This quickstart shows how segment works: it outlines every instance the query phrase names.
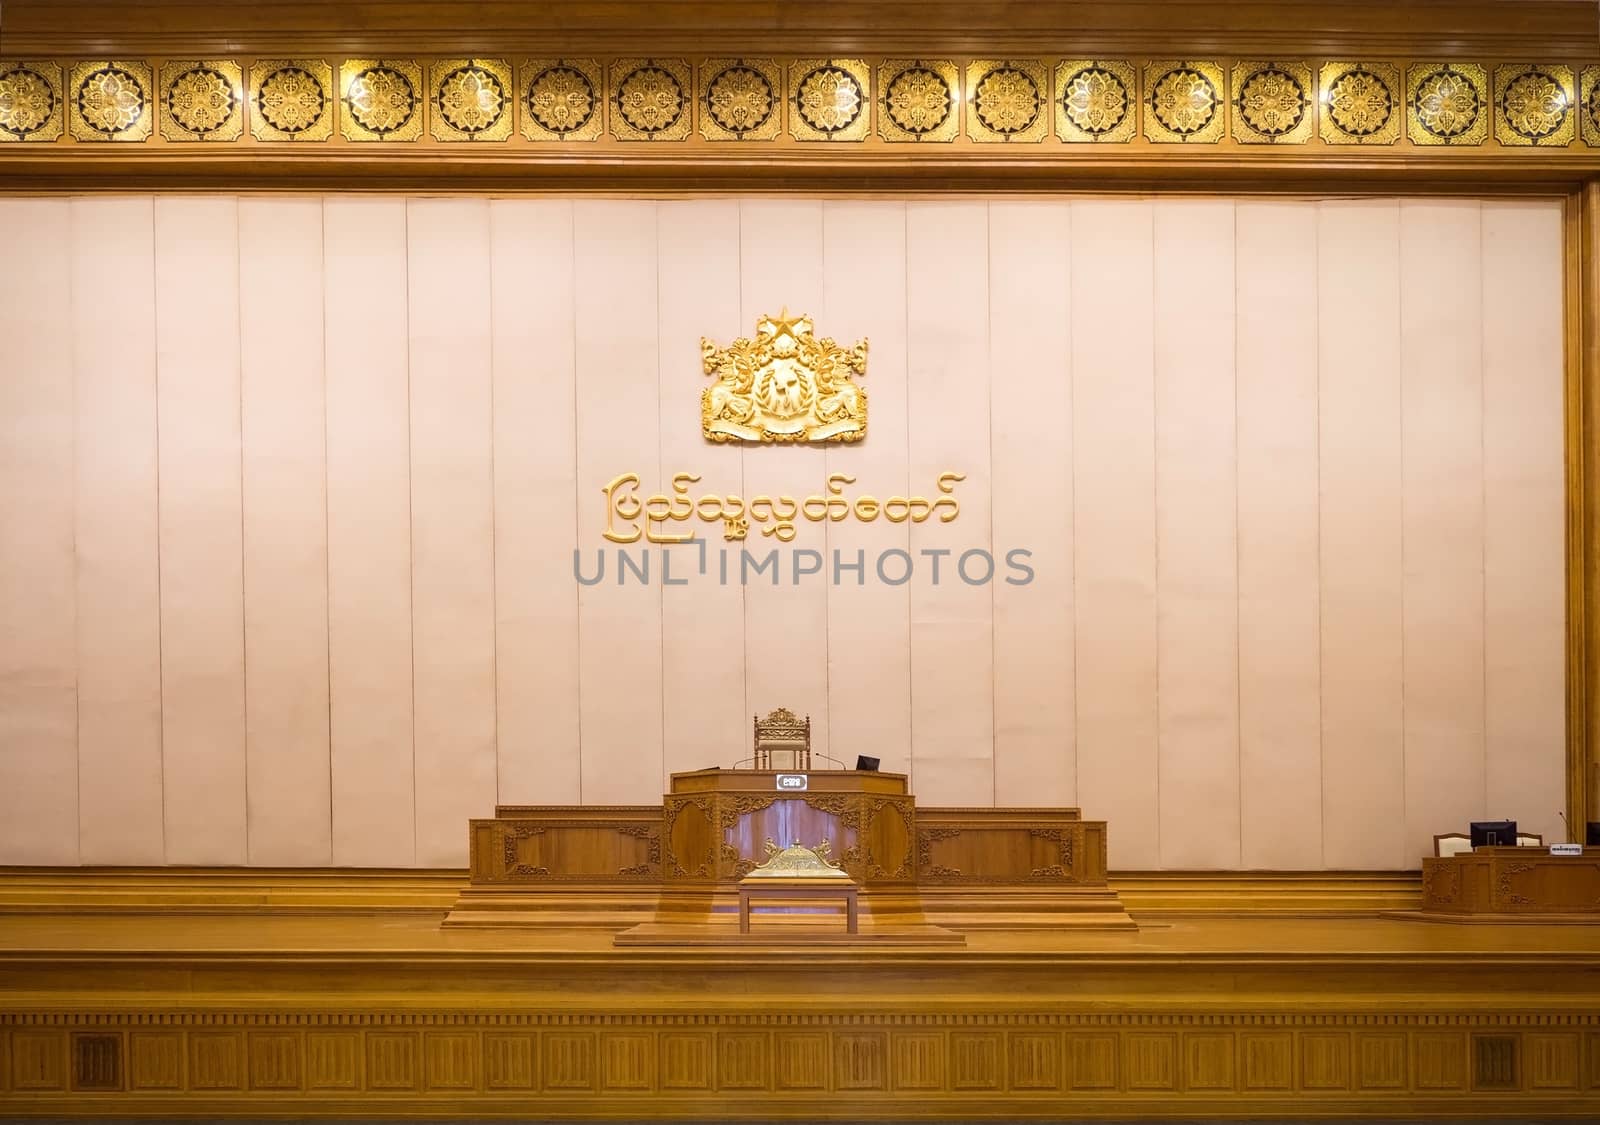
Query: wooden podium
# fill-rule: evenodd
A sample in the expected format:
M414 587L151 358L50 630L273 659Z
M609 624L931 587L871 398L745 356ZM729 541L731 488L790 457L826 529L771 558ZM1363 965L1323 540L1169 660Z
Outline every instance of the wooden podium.
M1423 859L1423 910L1405 915L1427 920L1466 923L1600 923L1600 847L1585 847L1580 855L1552 855L1548 846L1484 847L1461 855Z
M937 925L957 930L1051 928L1136 929L1106 878L1106 824L1082 819L1077 809L917 808L904 774L830 769L787 774L771 770L708 769L671 775L670 790L658 806L500 806L494 818L471 821L470 883L445 921L446 926L523 926L600 927L621 931L645 922L690 923L696 919L736 920L738 881L757 865L766 840L814 845L826 839L842 868L859 888L864 927Z

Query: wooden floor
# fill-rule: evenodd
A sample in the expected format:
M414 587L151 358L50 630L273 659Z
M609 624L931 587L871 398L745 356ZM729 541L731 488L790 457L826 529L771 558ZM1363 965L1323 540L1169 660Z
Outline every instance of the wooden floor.
M793 944L775 949L618 948L606 930L441 930L442 910L354 908L295 914L280 908L212 904L210 913L53 913L14 909L0 915L0 1103L6 1114L322 1114L656 1118L1291 1116L1356 1113L1518 1117L1600 1115L1600 927L1453 927L1361 916L1294 918L1141 913L1138 933L969 932L964 948L906 949Z

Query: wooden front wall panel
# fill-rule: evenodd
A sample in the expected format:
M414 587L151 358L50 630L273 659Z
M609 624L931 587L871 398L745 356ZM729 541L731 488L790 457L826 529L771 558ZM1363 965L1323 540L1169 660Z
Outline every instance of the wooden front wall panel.
M108 1016L59 1013L14 1017L0 1031L0 1085L12 1103L40 1110L103 1094L121 1111L179 1096L197 1108L309 1106L348 1096L405 1096L409 1105L479 1095L582 1107L592 1098L664 1103L716 1093L782 1107L831 1091L850 1105L913 1108L932 1098L971 1097L1029 1112L1044 1105L1158 1102L1179 1096L1222 1100L1216 1104L1254 1104L1403 1105L1408 1098L1444 1099L1471 1115L1519 1104L1499 1099L1543 1099L1542 1106L1600 1106L1600 1016L1232 1016L1160 1015L872 1016L854 1015L688 1017L391 1013L339 1016L218 1014L197 1018L172 1011Z

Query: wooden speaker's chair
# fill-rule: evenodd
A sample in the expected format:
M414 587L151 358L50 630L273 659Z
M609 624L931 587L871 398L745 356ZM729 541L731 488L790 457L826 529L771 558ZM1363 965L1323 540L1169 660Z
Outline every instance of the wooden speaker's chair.
M754 716L754 768L804 771L811 769L810 728L809 716L802 720L785 708L777 708L764 719L758 716Z
M1435 857L1447 857L1468 854L1472 851L1470 836L1462 833L1446 833L1434 835Z
M1541 834L1525 833L1519 832L1517 836L1517 845L1525 847L1530 846L1536 847L1543 846L1544 841Z

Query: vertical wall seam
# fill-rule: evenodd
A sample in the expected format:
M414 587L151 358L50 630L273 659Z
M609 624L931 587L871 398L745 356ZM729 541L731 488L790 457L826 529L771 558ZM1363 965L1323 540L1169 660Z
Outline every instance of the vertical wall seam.
M1160 412L1159 389L1160 374L1157 368L1153 331L1147 342L1150 358L1152 418L1152 556L1154 572L1154 644L1155 672L1153 683L1155 754L1154 759L1156 868L1163 868L1161 797L1161 640L1160 617L1161 595L1160 508ZM1147 266L1149 270L1149 307L1153 319L1157 309L1157 244L1156 201L1144 201L1149 233Z
M910 306L909 280L911 251L910 240L910 220L912 203L902 202L902 275L902 338L905 342L906 382L905 406L906 460L907 488L909 489L911 454L911 404L914 397L912 385L911 337L909 328ZM907 771L913 793L915 784L915 696L916 630L910 581L904 583L907 612L907 714L908 718ZM908 555L911 544L909 524L906 529Z
M245 861L248 866L252 861L250 803L250 761L248 665L248 618L246 592L245 465L243 301L243 259L239 215L241 202L239 196L233 196L234 230L232 244L235 255L235 344L237 363L236 380L239 432L239 521L241 624L240 645L241 667L241 740L244 752L244 799Z
M64 199L68 258L65 266L68 337L66 384L68 395L67 418L70 424L69 439L69 459L71 470L69 513L71 531L72 687L74 718L73 758L74 784L75 862L81 865L83 861L82 825L81 674L79 631L80 619L78 569L78 530L80 501L76 333L72 330L75 323L75 293L72 249L76 201Z
M1395 204L1398 270L1397 287L1397 317L1399 362L1396 389L1398 405L1399 501L1400 512L1399 527L1400 567L1399 584L1400 704L1401 826L1401 851L1397 866L1405 867L1405 842L1410 835L1408 788L1406 702L1406 492L1405 392L1406 372L1405 268L1406 252L1405 225L1406 203L1402 200Z
M320 279L322 323L321 327L323 455L322 478L324 529L324 632L325 648L327 747L329 862L333 863L336 857L335 835L333 697L331 645L331 524L329 474L329 396L328 392L329 368L327 353L327 285L328 267L326 234L327 228L327 196L318 200L319 230L319 258L323 267Z
M995 372L993 349L993 314L992 287L989 282L994 273L993 200L984 201L985 215L985 275L984 279L986 354L987 366L986 395L990 496L988 511L988 544L991 555L991 580L988 584L990 603L990 632L991 784L990 805L997 804L998 759L1000 748L996 661L996 584L993 580L992 555L995 548L993 491L994 487L994 407L993 384Z
M156 595L158 706L157 725L160 772L160 792L163 861L171 862L167 849L165 731L164 668L164 627L162 602L163 576L161 545L161 470L160 347L160 297L156 221L157 197L149 196L152 294L152 382L156 453L155 478L155 551L157 586Z
M1076 439L1078 419L1076 392L1075 332L1073 319L1074 297L1074 203L1069 200L1063 204L1067 233L1067 284L1065 288L1067 303L1065 322L1067 333L1066 355L1068 360L1067 388L1069 417L1068 434L1070 449L1066 460L1069 478L1069 525L1072 537L1067 562L1070 568L1068 587L1071 593L1072 701L1072 804L1081 806L1080 777L1081 748L1079 742L1080 715L1078 614L1079 610L1077 554L1080 540L1077 522L1077 456L1079 449Z
M581 433L580 429L581 405L578 389L579 346L577 302L580 298L577 275L577 204L568 199L565 203L568 223L569 257L568 291L572 297L570 310L573 431L574 551L581 550L580 517ZM574 748L577 768L577 802L583 804L583 723L582 650L583 646L581 586L575 581L573 585L575 657L579 672L574 678L576 689L577 744Z
M662 325L661 302L661 202L651 202L654 289L654 348L656 372L655 384L657 403L654 413L654 426L656 433L657 481L663 480L662 455L662 388L661 337ZM657 687L658 701L660 759L658 763L658 774L665 790L670 788L667 764L667 728L665 708L667 672L666 636L667 632L667 595L664 581L670 547L661 545L662 582L657 588L658 655L660 670Z
M408 602L411 669L411 698L410 702L412 822L413 849L411 867L418 865L417 844L418 818L416 752L417 683L415 646L416 614L414 494L414 445L412 427L414 408L411 377L412 359L412 329L410 275L411 271L410 210L413 201L408 197L401 200L404 237L405 337L406 374L407 470L407 526L409 597Z
M1239 326L1238 201L1229 201L1232 223L1232 273L1233 277L1232 344L1233 436L1233 494L1234 504L1233 551L1235 564L1234 611L1235 653L1235 735L1234 757L1236 788L1237 829L1235 867L1242 867L1245 824L1242 685L1241 581L1240 490L1239 377Z
M1485 205L1479 200L1478 206L1479 332L1479 447L1480 559L1480 616L1481 644L1480 653L1481 689L1483 815L1488 816L1490 785L1488 659L1489 636L1487 547L1489 538L1487 492L1488 465L1487 446L1487 382L1486 363L1488 326L1486 313L1490 305L1485 292L1489 276L1484 267L1484 249Z
M490 474L488 499L491 530L490 581L491 665L492 689L492 743L494 755L495 805L499 806L501 787L501 718L499 702L499 682L498 599L499 592L498 515L496 502L498 474L496 439L496 333L494 327L494 209L495 201L485 200L484 207L486 246L488 259L489 369L488 435L490 458Z
M1326 767L1324 725L1323 608L1323 527L1322 385L1321 236L1321 203L1313 203L1312 274L1313 287L1314 375L1314 438L1316 481L1316 567L1314 581L1317 603L1317 630L1315 646L1317 687L1316 745L1318 760L1319 866L1326 867Z

